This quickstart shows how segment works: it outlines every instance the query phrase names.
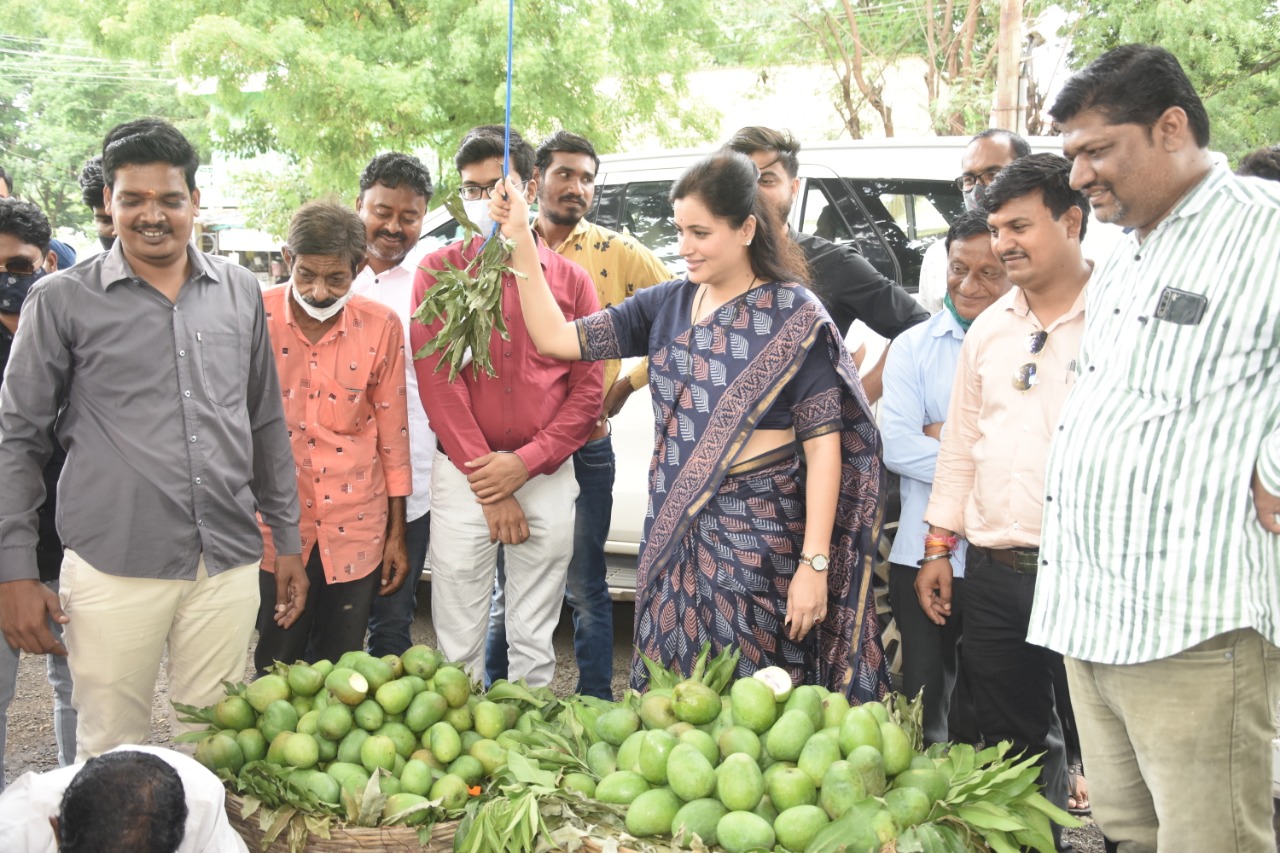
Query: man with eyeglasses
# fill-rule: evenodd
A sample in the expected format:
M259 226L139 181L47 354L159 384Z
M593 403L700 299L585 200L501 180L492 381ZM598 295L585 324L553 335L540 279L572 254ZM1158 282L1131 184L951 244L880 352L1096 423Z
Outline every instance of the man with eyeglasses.
M986 189L1003 168L1016 160L1031 153L1031 147L1025 138L1012 131L992 127L972 137L961 158L962 174L953 181L963 195L965 210L981 210ZM942 240L937 240L926 250L922 261L917 299L932 315L941 310L946 292L948 257Z
M574 470L580 491L576 506L573 555L568 568L566 601L573 613L575 655L580 674L575 692L612 700L613 647L613 606L608 589L604 549L611 521L615 472L615 458L608 419L618 413L634 391L648 385L647 358L621 376L619 360L603 362L606 391L594 429L585 445L573 455ZM654 254L631 235L619 233L587 221L585 217L593 202L599 159L589 139L562 129L541 142L535 156L538 208L534 227L540 239L561 255L579 264L592 278L601 307L616 305L642 289L673 278ZM486 662L486 682L507 676L505 605L501 590L504 571L499 563L499 582L491 610Z
M50 247L51 228L47 218L35 204L4 197L0 202L0 390L23 306L31 287L48 273L56 271L58 262ZM38 511L37 564L40 580L56 593L63 549L56 527L56 485L66 457L65 450L53 440L49 460L42 471L47 496ZM58 760L61 767L75 762L76 713L71 705L72 680L65 656L47 655L47 677L54 688L54 732L58 747ZM19 649L0 641L0 792L4 789L4 746L7 729L7 710L15 694L20 653ZM51 619L46 622L55 640L62 641L62 625Z
M571 457L586 442L600 416L603 391L601 364L557 361L540 356L525 329L513 275L503 278L501 309L510 339L493 334L488 346L495 377L465 367L451 383L439 352L416 361L420 395L439 444L432 468L429 561L432 571L432 621L445 658L464 662L474 679L484 675L486 631L499 548L504 558L508 676L539 687L549 685L556 669L552 638L564 598L568 564L573 551L575 503L579 491ZM455 157L466 214L483 233L425 256L417 272L412 303L416 308L436 281L435 271L467 267L494 228L488 213L489 196L504 177L504 128L496 125L473 128L464 138ZM539 253L545 276L567 319L585 317L599 308L595 288L586 271L539 240ZM534 150L513 130L510 135L510 173L531 202L537 193ZM411 324L411 347L415 354L442 329L442 319L429 325Z
M1084 327L1085 288L1093 269L1079 247L1089 219L1084 195L1070 186L1070 163L1056 153L1026 156L1005 167L986 189L984 202L994 249L1014 286L978 318L965 336L925 518L929 525L916 590L921 608L939 626L953 615L951 558L961 536L969 543L965 564L963 666L972 689L978 726L986 742L1012 741L1014 753L1044 754L1041 778L1047 797L1062 809L1067 807L1068 779L1060 719L1055 709L1054 672L1062 668L1062 656L1026 641L1037 571L1048 447L1075 376L1074 365ZM1059 850L1069 849L1054 828Z

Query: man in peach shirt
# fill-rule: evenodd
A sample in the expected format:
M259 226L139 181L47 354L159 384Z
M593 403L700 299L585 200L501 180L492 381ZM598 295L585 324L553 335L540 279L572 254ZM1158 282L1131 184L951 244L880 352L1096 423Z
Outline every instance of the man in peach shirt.
M1070 163L1056 154L1038 154L1019 159L1003 169L987 191L986 204L994 249L1015 286L976 319L965 337L925 518L930 527L916 587L920 605L934 622L942 625L951 614L951 552L956 534L969 541L965 572L963 665L973 691L978 727L988 744L1010 739L1015 753L1046 754L1041 777L1047 797L1062 809L1067 806L1067 772L1060 725L1054 705L1054 671L1062 667L1061 655L1025 642L1036 577L1048 447L1074 376L1076 356L1084 326L1085 287L1093 270L1079 248L1087 223L1087 200L1069 185ZM1071 849L1064 845L1055 826L1058 850Z
M335 659L344 652L362 649L374 595L390 595L404 583L409 566L406 550L406 496L412 493L402 327L395 311L350 291L366 249L365 226L354 211L326 201L303 206L291 220L284 254L292 281L264 292L265 313L282 389L285 416L298 474L302 547L310 586L303 614L291 628L282 629L264 608L260 613L255 663L260 675L275 661ZM263 528L266 567L273 548L270 532ZM259 576L264 590L275 588L270 573Z

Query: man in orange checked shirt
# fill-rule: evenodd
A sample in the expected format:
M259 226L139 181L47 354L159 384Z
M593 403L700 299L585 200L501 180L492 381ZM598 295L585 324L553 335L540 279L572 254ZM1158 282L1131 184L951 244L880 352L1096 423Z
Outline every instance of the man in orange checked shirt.
M395 312L350 290L366 249L365 227L355 211L328 202L313 202L302 207L291 220L284 256L291 270L291 282L265 291L263 300L281 386L285 416L298 474L301 543L310 585L304 612L291 628L281 629L265 606L260 612L255 664L260 675L275 661L335 659L345 652L362 649L374 595L390 595L402 585L409 569L406 547L406 496L412 493L402 326ZM266 567L274 550L269 529L263 528ZM265 569L259 577L264 591L275 589L271 575Z

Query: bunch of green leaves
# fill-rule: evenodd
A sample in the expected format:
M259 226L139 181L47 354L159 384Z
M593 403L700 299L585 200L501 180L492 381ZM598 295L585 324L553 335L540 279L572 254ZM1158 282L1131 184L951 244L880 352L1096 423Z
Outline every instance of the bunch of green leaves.
M649 689L672 689L679 683L688 679L697 680L710 687L718 693L723 693L733 681L741 651L733 646L726 647L708 662L711 645L707 640L702 646L692 671L687 674L681 672L677 666L665 667L647 656L637 648L638 653L649 674Z
M454 850L460 853L542 853L548 851L566 851L572 853L583 850L588 839L604 850L617 850L623 847L636 853L668 853L673 847L663 839L637 839L626 832L625 824L626 806L601 803L578 792L559 787L564 771L573 772L568 766L561 771L548 769L514 751L508 755L508 764L498 772L488 796L471 800L455 837Z
M1047 853L1054 853L1051 823L1078 828L1082 823L1052 804L1039 793L1037 781L1040 771L1036 757L1008 757L1010 743L1006 741L978 752L966 744L934 744L926 754L939 760L935 768L950 779L949 792L935 807L929 823L907 829L896 840L896 853L932 853L944 851L994 851L998 853L1015 853L1028 848Z
M434 271L435 285L425 292L422 303L414 313L414 319L426 326L440 319L444 322L432 338L413 355L418 359L440 352L442 357L435 370L449 364L449 382L455 381L470 355L473 378L478 378L481 370L490 377L496 376L490 353L490 341L495 329L504 341L510 339L502 315L502 281L504 274L521 275L507 264L515 244L496 232L488 238L474 258L462 270L446 261L444 270ZM450 194L446 198L444 205L469 234L479 234L480 230L466 215L458 196Z
M923 688L914 699L909 699L903 694L894 692L881 700L888 713L890 721L896 723L911 739L913 749L917 752L924 751L923 716Z

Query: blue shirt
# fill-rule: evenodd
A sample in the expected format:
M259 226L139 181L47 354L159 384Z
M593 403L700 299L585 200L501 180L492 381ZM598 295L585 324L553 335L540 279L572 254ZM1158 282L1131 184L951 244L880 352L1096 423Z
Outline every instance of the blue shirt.
M886 468L900 475L901 516L890 556L891 563L915 566L924 554L924 536L928 528L924 518L931 491L940 442L922 432L925 425L946 421L964 333L959 324L949 311L944 309L925 322L909 329L894 340L886 359L879 413ZM961 541L951 560L954 577L963 577L966 543Z

